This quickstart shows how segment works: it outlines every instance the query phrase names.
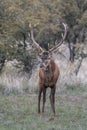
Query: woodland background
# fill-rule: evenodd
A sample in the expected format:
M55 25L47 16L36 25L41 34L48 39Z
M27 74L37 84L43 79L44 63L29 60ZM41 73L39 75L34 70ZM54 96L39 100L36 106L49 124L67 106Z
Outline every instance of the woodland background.
M63 29L62 22L66 23L68 26L68 32L67 37L65 42L59 49L57 53L54 57L55 57L60 68L61 74L60 79L58 84L62 86L68 86L66 85L72 86L73 84L77 86L78 84L82 85L82 84L86 85L87 83L86 79L87 73L87 66L86 68L87 60L87 6L87 0L13 0L0 0L0 87L1 91L8 93L11 92L18 90L17 91L31 90L30 88L34 89L35 87L35 92L37 87L36 82L38 70L38 65L39 63L37 55L37 51L33 46L30 36L29 24L31 23L34 28L34 32L36 41L40 44L40 46L46 49L48 49L48 42L50 46L50 48L54 46L57 40L58 42L61 38L61 34L64 30ZM65 84L60 84L63 83Z
M87 130L87 0L0 0L0 130L60 130ZM61 38L61 34L64 30L62 22L66 23L68 27L68 33L65 41L59 48L57 52L54 56L55 61L58 65L60 70L60 75L58 80L55 98L56 115L54 120L49 120L52 113L49 100L50 88L47 89L47 93L45 113L40 115L37 113L38 85L37 86L38 78L39 58L37 55L37 51L32 42L30 37L30 33L29 24L32 24L36 41L40 44L41 47L48 49L48 42L50 48L54 46Z

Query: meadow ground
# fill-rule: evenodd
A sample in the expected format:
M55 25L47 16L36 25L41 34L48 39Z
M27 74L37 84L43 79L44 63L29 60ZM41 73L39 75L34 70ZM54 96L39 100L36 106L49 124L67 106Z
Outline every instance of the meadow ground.
M87 89L85 86L84 88L79 86L77 87L69 88L69 87L64 90L57 93L56 94L56 118L55 116L54 120L49 120L51 114L51 110L48 96L48 92L47 95L46 110L44 114L40 114L40 116L37 112L37 94L27 94L29 93L21 94L10 94L8 95L0 93L0 130L41 130L87 130Z

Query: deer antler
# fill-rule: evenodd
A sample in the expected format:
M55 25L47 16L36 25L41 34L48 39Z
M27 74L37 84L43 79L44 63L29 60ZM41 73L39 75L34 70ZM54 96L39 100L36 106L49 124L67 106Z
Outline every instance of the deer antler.
M34 37L33 33L33 29L30 23L29 26L30 30L31 38L35 46L38 50L39 51L43 52L44 51L35 40Z
M59 46L63 43L66 37L67 33L67 24L63 23L62 23L64 27L65 31L63 35L62 33L62 38L60 42L55 46L48 51L52 52L56 51Z

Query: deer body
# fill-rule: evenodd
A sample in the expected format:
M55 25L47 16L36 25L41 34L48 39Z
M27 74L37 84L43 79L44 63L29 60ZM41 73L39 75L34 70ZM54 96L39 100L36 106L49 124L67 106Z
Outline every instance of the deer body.
M40 105L41 95L43 92L43 103L42 112L44 112L44 110L46 99L46 90L48 87L51 88L50 101L53 113L55 116L55 95L56 83L58 79L59 75L60 71L59 73L59 68L58 67L54 61L55 60L51 60L48 65L47 65L45 69L44 68L40 68L39 71L39 88L38 103L38 113L40 113Z
M53 58L52 57L52 53L57 51L57 48L62 44L66 37L67 32L67 28L66 24L63 23L64 29L65 29L64 36L62 33L62 38L60 42L55 46L47 51L41 48L37 42L35 41L32 28L30 24L29 28L30 27L31 34L31 38L38 51L38 52L42 52L40 54L40 58L42 62L41 62L39 70L39 80L38 85L39 89L38 100L38 113L40 113L41 112L40 109L41 96L43 92L43 100L42 113L43 111L44 113L44 109L46 100L46 90L48 87L51 88L50 97L50 102L53 114L55 115L55 95L56 85L60 72L58 66L55 62Z
M50 87L50 88L53 87L55 85L59 76L59 69L57 65L54 61L55 60L51 60L47 67L47 70L46 70L43 68L39 68L39 88L41 87L45 87L43 86L47 87L45 88Z

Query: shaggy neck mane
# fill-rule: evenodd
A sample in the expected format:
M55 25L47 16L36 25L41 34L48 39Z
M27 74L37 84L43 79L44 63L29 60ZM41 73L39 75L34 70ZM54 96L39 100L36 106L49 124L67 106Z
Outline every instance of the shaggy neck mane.
M55 69L55 64L54 60L51 60L50 63L51 69L53 73Z
M52 76L54 71L55 71L55 65L54 60L51 60L45 71L45 74L50 76L51 77Z

